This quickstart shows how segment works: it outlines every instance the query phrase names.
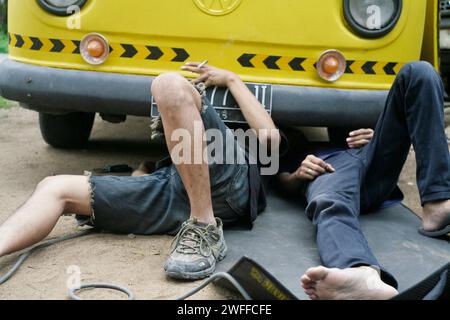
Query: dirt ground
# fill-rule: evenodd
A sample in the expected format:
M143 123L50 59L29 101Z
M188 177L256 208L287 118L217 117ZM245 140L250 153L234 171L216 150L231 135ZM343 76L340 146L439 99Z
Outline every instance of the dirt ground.
M174 299L197 285L197 283L174 282L165 277L162 267L170 248L171 238L163 236L143 237L104 235L97 235L57 245L34 254L24 265L14 278L0 287L0 299L66 299L66 285L69 275L67 271L69 266L80 266L82 282L113 282L127 286L135 292L137 299ZM115 125L96 119L90 146L87 150L71 151L64 151L52 149L43 142L38 127L38 114L15 106L9 109L0 109L0 224L27 199L38 182L46 176L58 174L83 174L84 170L102 167L107 164L126 163L136 167L143 159L149 159L160 152L160 148L149 146L149 136L148 119L138 118L130 118L125 124ZM414 157L410 157L401 178L401 186L406 195L405 203L416 212L420 213L417 190L415 186L415 168ZM229 292L215 287L209 287L195 297L201 299L227 299L233 297ZM50 237L72 233L77 230L73 218L63 217ZM96 298L100 299L123 298L120 294L102 291L91 291L84 294L83 298ZM0 275L5 272L18 255L0 258Z

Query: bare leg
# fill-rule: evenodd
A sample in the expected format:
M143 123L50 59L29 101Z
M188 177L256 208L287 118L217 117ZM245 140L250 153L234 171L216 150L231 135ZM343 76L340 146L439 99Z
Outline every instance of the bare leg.
M140 169L137 169L134 171L133 172L131 175L133 177L139 177L148 175L148 172L144 171L139 168Z
M145 163L141 163L139 167L135 170L133 172L131 175L132 177L136 177L145 176L149 174L149 172L145 165Z
M194 147L197 143L202 147L201 151L205 150L206 145L202 138L201 144L195 141L195 136L203 138L204 130L203 124L201 127L201 131L194 134L194 122L202 124L202 119L200 113L201 105L201 97L188 81L179 74L172 73L162 75L153 81L152 90L152 94L156 101L160 112L164 127L166 142L170 153L178 143L171 140L173 131L177 129L185 129L190 133L191 143L191 155L192 163L194 162ZM177 165L177 170L180 175L188 195L190 201L191 213L191 218L196 218L198 221L209 224L216 225L212 207L209 168L208 164L202 160L201 164L193 164L184 163Z
M387 300L398 294L397 290L382 281L378 272L374 269L370 267L363 267L343 269L316 267L308 270L301 278L301 284L307 295L313 300Z
M57 176L46 178L39 184L33 194L4 224L0 226L0 257L26 248L39 242L49 235L56 224L61 215L65 213L75 213L87 216L91 216L89 184L88 178L83 176Z
M131 175L131 176L136 177L145 176L151 174L155 169L155 162L150 161L146 160L147 161L143 161L139 166Z

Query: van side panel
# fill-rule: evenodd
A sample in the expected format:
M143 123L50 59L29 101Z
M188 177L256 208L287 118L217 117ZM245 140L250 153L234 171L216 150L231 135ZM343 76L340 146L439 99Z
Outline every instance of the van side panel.
M423 45L421 55L421 59L429 62L434 65L438 71L440 67L439 58L439 26L438 28L439 20L439 0L429 0L427 4L426 13L425 29L423 41Z

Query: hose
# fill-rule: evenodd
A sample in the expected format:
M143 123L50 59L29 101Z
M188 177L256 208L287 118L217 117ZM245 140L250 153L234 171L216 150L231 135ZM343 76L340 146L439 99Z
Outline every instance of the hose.
M21 254L16 262L10 270L0 277L0 285L5 283L12 278L12 277L19 269L26 260L35 252L59 243L78 238L79 238L97 233L93 228L88 230L79 232L71 235L49 240L30 249ZM235 278L229 274L224 272L220 272L213 275L207 280L181 297L180 297L175 300L185 300L194 295L218 279L225 279L242 295L245 300L252 300L252 299L245 289L241 286ZM93 283L91 284L82 284L80 288L70 289L68 293L69 298L73 300L83 300L75 293L81 290L88 289L109 289L121 292L127 294L130 301L135 299L133 292L129 289L120 285L104 283Z
M21 266L33 253L37 251L56 244L70 240L90 235L96 232L91 229L79 232L71 235L65 236L47 241L32 248L28 250L21 254L16 262L10 270L6 272L3 276L0 277L0 285L1 285L8 281L18 270Z
M190 297L197 293L213 282L219 279L223 279L227 280L230 284L234 286L237 291L242 295L245 300L252 300L252 299L245 289L241 286L235 278L229 274L224 272L220 272L213 275L207 280L202 284L192 290L183 296L176 299L177 300L185 300Z
M68 293L69 298L73 300L81 300L83 299L76 295L76 292L81 290L90 289L108 289L118 291L127 294L128 298L128 300L134 300L134 296L133 292L129 289L125 287L119 286L121 285L102 283L94 283L90 284L83 284L78 288L70 289Z

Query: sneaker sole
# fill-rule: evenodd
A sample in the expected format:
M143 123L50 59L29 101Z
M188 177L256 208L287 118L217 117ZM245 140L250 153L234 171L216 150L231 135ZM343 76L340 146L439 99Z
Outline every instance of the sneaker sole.
M208 269L197 272L192 273L184 272L186 273L175 272L165 271L166 275L172 278L180 280L199 280L204 279L212 275L214 272L216 268L216 263L213 266ZM222 261L226 256L227 250L226 244L221 252L217 260L218 260L217 263L218 262Z

